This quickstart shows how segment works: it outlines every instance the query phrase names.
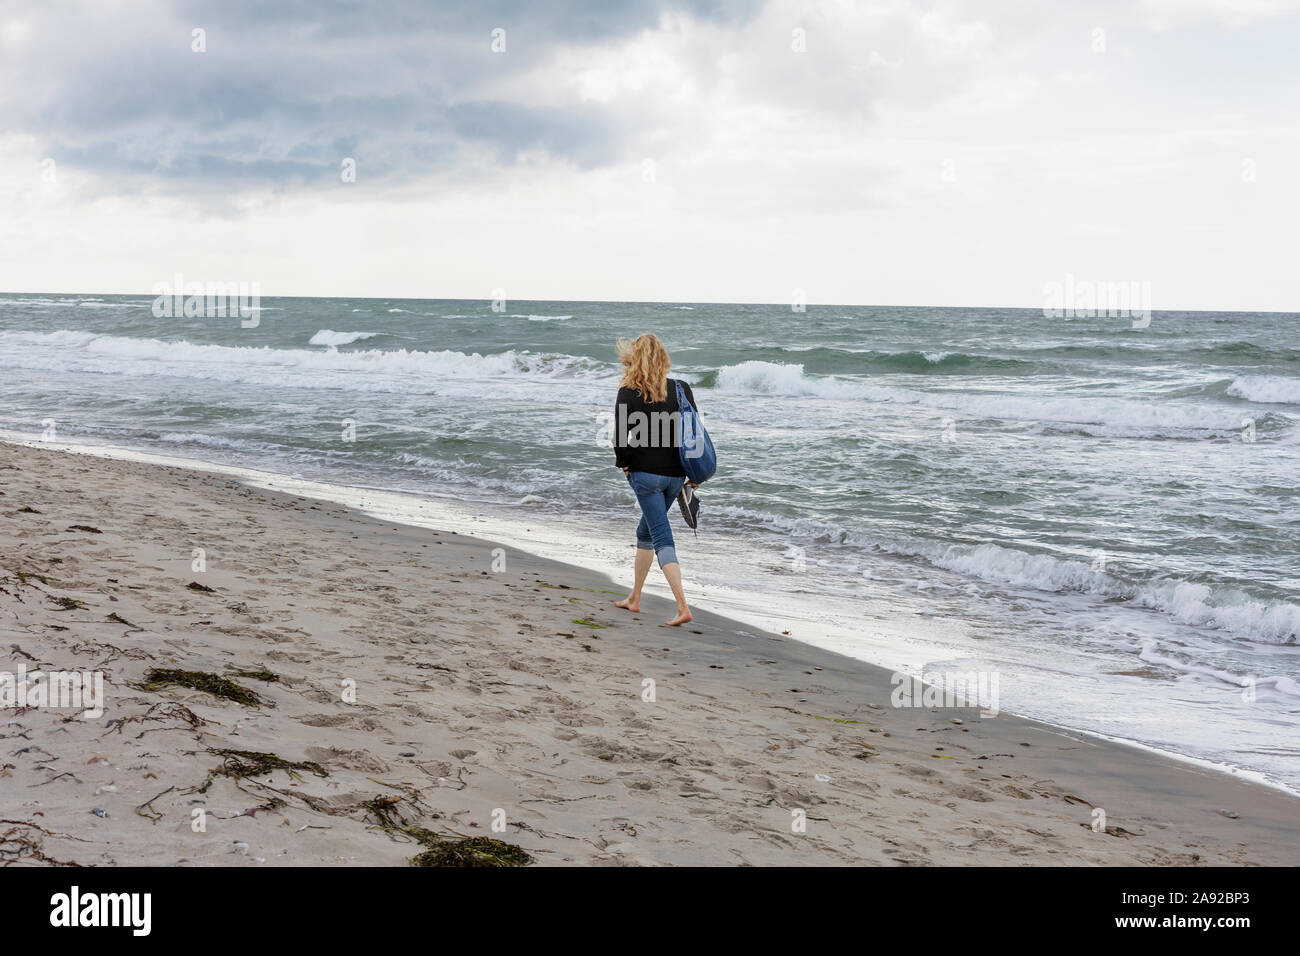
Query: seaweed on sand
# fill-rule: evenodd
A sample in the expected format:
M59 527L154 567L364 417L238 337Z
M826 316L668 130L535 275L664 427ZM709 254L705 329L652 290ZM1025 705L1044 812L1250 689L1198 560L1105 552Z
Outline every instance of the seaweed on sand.
M184 706L176 702L152 704L143 714L130 715L108 721L109 733L122 733L125 726L131 723L153 721L179 720L194 731L206 725L204 720ZM179 729L174 727L158 727L141 731L135 739L141 739L145 734L154 730L166 730Z
M302 781L299 771L309 772L323 778L329 774L320 764L310 761L288 761L275 754L260 752L226 749L212 749L208 751L223 758L222 765L210 771L204 783L196 791L205 794L217 776L225 776L237 780L264 776L276 770L283 770L296 780Z
M402 834L424 847L423 851L408 860L409 865L420 867L504 867L525 866L533 862L533 858L521 848L508 842L486 837L448 837L412 822L424 808L417 790L408 786L399 787L379 781L373 781L403 791L405 795L381 795L363 804L367 819L377 828L393 834Z
M7 866L15 862L25 863L33 860L53 866L80 867L82 864L69 860L58 860L46 854L43 845L45 836L80 842L88 842L83 839L69 834L57 834L32 822L14 819L0 819L0 842L0 866Z
M533 858L519 846L489 837L470 837L458 840L442 840L409 860L410 866L423 867L521 867L533 862Z
M206 672L154 668L146 672L141 688L147 691L155 691L170 685L185 687L206 692L215 696L235 701L248 706L259 706L262 702L260 697L253 691L218 675Z
M417 811L418 797L413 803L402 796L384 794L362 804L367 822L376 828L392 834L400 833L423 845L431 845L441 838L429 829L414 824L406 809L410 807L413 815Z
M155 824L160 820L166 816L152 807L153 802L168 793L173 792L176 788L173 786L162 791L135 808L135 814L149 820Z

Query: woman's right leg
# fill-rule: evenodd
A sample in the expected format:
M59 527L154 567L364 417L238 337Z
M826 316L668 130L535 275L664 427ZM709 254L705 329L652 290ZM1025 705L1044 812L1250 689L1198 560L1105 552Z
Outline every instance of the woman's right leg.
M642 590L655 556L653 540L650 534L644 510L635 531L636 547L634 566L634 586L627 598L614 602L615 606L634 612L639 612L639 606ZM637 480L630 474L628 480L634 494L638 494L638 505L640 508L640 497L637 491Z
M634 574L634 586L628 597L622 600L614 602L615 606L629 610L635 613L640 611L640 599L643 587L654 560L654 552L652 548L638 546L635 553Z

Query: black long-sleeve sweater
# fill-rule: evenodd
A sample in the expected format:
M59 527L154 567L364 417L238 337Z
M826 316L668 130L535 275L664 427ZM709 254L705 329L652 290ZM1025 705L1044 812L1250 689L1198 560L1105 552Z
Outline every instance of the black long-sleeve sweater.
M671 477L685 477L678 449L680 444L679 409L674 378L667 381L667 393L665 402L647 402L639 392L628 387L620 387L616 398L614 440L616 463L620 468ZM698 413L699 407L689 384L682 381L688 400Z

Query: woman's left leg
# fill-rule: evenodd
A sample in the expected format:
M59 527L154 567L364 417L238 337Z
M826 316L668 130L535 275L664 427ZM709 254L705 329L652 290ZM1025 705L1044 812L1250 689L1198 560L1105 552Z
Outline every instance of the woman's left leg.
M662 565L661 569L672 590L677 606L677 614L665 623L669 626L679 626L692 620L693 618L686 601L682 581L679 563L674 561L668 564Z
M679 626L692 620L692 616L686 601L679 563L676 558L675 546L672 545L671 528L668 522L668 514L684 483L684 478L670 479L663 491L663 524L667 530L670 548L659 553L661 569L672 591L677 607L677 614L666 623L670 626ZM671 552L671 561L663 560Z

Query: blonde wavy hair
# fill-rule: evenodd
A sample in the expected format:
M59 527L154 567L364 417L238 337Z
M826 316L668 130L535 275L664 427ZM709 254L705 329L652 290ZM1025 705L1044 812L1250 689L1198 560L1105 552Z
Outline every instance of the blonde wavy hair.
M671 366L670 356L662 341L652 333L646 333L632 341L620 340L616 343L617 352L624 369L620 386L635 389L646 402L665 402L667 395L667 374Z

